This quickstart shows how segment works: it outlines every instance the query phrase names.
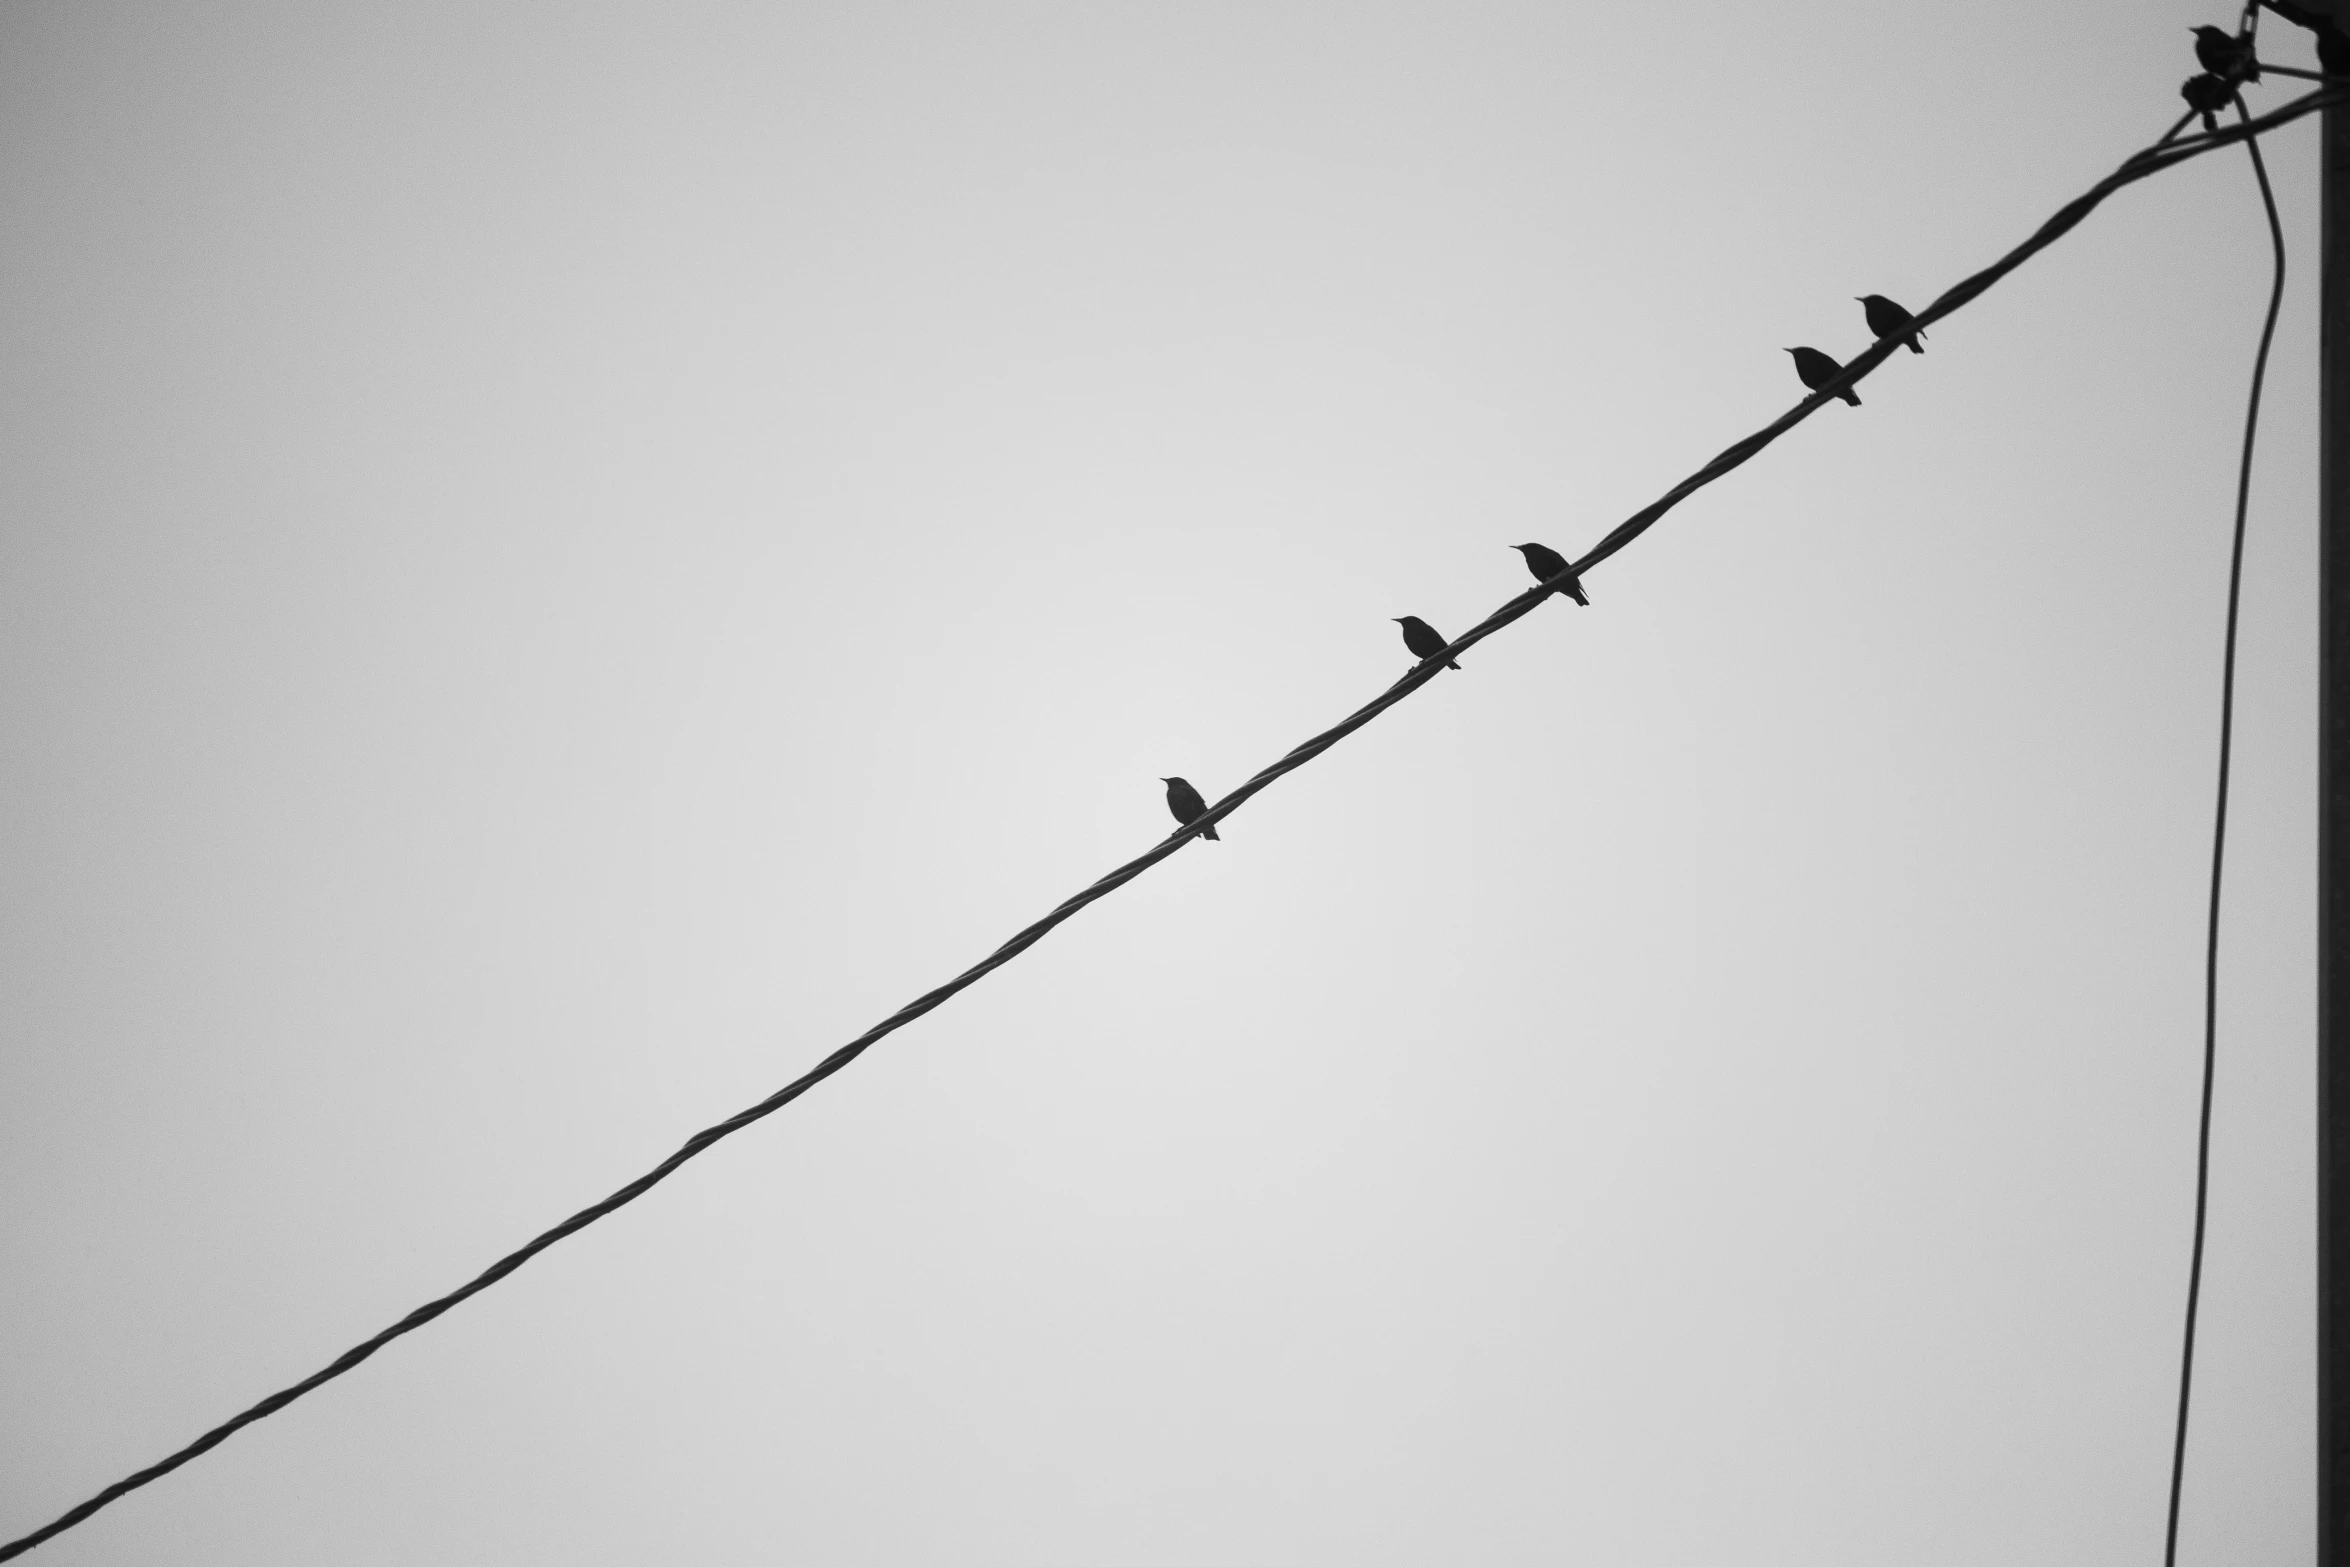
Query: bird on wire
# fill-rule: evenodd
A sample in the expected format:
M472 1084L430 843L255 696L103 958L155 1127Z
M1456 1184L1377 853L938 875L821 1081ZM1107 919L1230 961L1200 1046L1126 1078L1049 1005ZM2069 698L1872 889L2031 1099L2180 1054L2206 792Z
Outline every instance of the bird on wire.
M1796 372L1804 384L1815 392L1843 371L1843 366L1829 355L1810 347L1796 347L1784 350L1793 355ZM1854 407L1861 406L1861 401L1853 389L1847 388L1837 394Z
M1392 617L1402 629L1403 640L1410 651L1424 662L1440 655L1448 644L1448 639L1423 620L1415 616ZM1461 667L1454 660L1446 659L1446 667L1457 671Z
M1914 326L1914 317L1904 307L1882 295L1856 296L1863 306L1868 327L1878 338L1899 335L1911 352L1922 354L1921 340L1924 334Z
M2228 81L2217 75L2201 74L2185 79L2181 87L2181 96L2200 118L2207 131L2215 134L2218 128L2216 114L2236 98L2236 89Z
M2229 33L2218 26L2204 25L2191 29L2196 39L2194 47L2196 58L2206 71L2231 85L2237 82L2257 82L2261 77L2251 39Z
M1188 826L1207 812L1207 806L1199 792L1181 776L1161 778L1166 785L1166 800L1171 813L1179 823ZM1211 824L1202 829L1200 836L1211 841L1220 841L1215 826Z
M1521 553L1530 572L1538 579L1548 581L1570 572L1570 563L1557 552L1538 542L1509 546ZM1588 607L1589 601L1577 576L1569 574L1555 586L1555 591L1573 599L1578 604Z

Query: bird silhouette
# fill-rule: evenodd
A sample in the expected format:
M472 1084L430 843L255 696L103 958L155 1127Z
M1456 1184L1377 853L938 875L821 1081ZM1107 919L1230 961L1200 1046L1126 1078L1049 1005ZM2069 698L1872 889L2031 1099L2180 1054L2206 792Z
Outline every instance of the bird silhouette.
M1570 563L1557 552L1538 542L1510 546L1521 553L1530 572L1539 580L1554 580L1570 570ZM1555 591L1572 598L1578 604L1588 607L1589 601L1576 575L1568 575L1563 582L1557 583Z
M1408 649L1424 662L1441 654L1448 644L1448 639L1423 620L1415 616L1391 617L1401 626L1403 639ZM1446 667L1456 670L1460 668L1457 662L1447 659Z
M1920 342L1924 334L1914 326L1914 319L1910 312L1884 295L1856 296L1862 304L1869 329L1879 338L1899 335L1913 353L1923 354Z
M2222 77L2206 73L2190 77L2183 82L2180 91L2182 97L2193 111L2199 115L2207 131L2216 132L2218 128L2216 117L2217 112L2226 108L2236 95L2236 88Z
M2196 58L2206 71L2231 85L2238 81L2255 82L2261 79L2252 40L2228 32L2217 26L2205 25L2193 28Z
M1171 813L1179 823L1187 826L1206 813L1207 806L1199 792L1180 776L1160 779L1167 785L1166 800ZM1201 830L1200 836L1211 841L1220 841L1215 826L1211 824Z
M1815 391L1841 373L1844 367L1837 361L1821 351L1808 347L1797 347L1784 350L1793 355L1796 372L1807 387ZM1862 403L1853 389L1847 388L1837 394L1856 408Z

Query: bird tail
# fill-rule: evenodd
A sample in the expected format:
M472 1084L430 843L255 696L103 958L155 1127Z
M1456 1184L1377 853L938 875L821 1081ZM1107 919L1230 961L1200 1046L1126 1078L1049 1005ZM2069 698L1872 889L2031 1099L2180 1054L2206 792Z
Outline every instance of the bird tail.
M1461 668L1456 661L1446 660L1446 667L1448 668L1457 671Z
M1561 591L1583 607L1588 607L1590 602L1578 579L1571 579L1561 590Z
M1861 406L1861 401L1854 390L1847 388L1839 394L1843 399L1853 406L1857 407Z
M1220 841L1219 836L1213 823L1202 828L1201 837L1210 841Z
M1923 354L1921 343L1922 333L1914 332L1905 340L1912 354Z

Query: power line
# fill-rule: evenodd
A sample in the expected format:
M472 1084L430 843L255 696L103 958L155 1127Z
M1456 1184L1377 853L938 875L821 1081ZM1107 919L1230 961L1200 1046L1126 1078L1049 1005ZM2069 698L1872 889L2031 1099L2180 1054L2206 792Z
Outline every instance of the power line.
M2350 96L2343 89L2326 87L2236 127L2179 139L2175 128L2163 140L2125 161L2114 173L2057 211L2028 239L1988 267L1953 286L1913 318L1920 329L1957 311L2075 226L2116 190L2218 148L2251 138ZM1745 462L1832 397L1861 379L1901 345L1896 338L1880 340L1847 364L1845 371L1777 421L1732 446L1658 500L1617 527L1576 568L1578 573L1621 549L1688 495ZM1454 646L1463 647L1486 631L1482 626Z
M1449 659L1534 610L1561 584L1613 556L1689 495L1738 467L1884 361L1914 331L1952 314L2067 232L2118 189L2224 145L2253 139L2350 94L2326 88L2225 130L2177 139L2177 127L2051 217L2023 245L1946 291L1895 336L1880 339L1777 421L1737 443L1605 536L1583 560L1510 601L1343 721L1304 742L1238 787L1149 852L1120 866L1025 928L972 968L893 1013L774 1094L694 1136L658 1166L506 1255L468 1283L420 1307L300 1382L275 1392L162 1460L119 1480L31 1534L0 1546L0 1561L9 1560L84 1521L105 1506L205 1453L245 1426L267 1417L515 1271L538 1253L641 1196L706 1149L787 1105L847 1065L889 1033L917 1019L1026 950L1059 924L1171 856L1191 837L1227 816L1279 778L1312 760L1428 683Z
M2276 202L2257 139L2246 139L2275 254L2273 280L2251 378L2236 497L2225 617L2222 693L2207 927L2203 1053L2197 1144L2193 1230L2165 1540L2165 1567L2175 1567L2183 1487L2209 1195L2211 1134L2215 1078L2222 879L2228 811L2239 606L2250 482L2265 371L2282 301L2286 274L2286 247ZM2235 104L2240 118L2248 123L2250 115L2239 96Z

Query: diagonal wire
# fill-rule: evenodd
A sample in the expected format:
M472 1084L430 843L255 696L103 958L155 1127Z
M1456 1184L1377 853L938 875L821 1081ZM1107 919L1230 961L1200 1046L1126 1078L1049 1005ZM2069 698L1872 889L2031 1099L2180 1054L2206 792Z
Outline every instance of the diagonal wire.
M2189 109L2152 147L2157 150L2164 148L2173 142L2195 117L2195 110Z
M1988 267L1959 282L1914 317L1914 327L1923 328L1963 307L2076 225L2113 193L2132 183L2223 146L2249 139L2336 102L2350 100L2350 90L2323 88L2237 126L2147 149L2124 162L2114 173L2058 210L2028 239ZM1811 396L1770 425L1730 447L1655 502L1622 523L1573 569L1579 573L1624 547L1688 495L1744 463L1831 398L1856 383L1901 345L1899 338L1883 338L1850 362L1840 375L1822 384ZM1465 646L1475 633L1454 646Z
M82 1522L110 1503L170 1472L366 1360L393 1340L415 1330L515 1271L539 1253L641 1196L709 1147L779 1110L844 1068L883 1037L929 1012L1029 948L1059 924L1171 856L1205 826L1218 822L1279 778L1312 760L1426 684L1450 658L1534 610L1557 586L1617 553L1686 497L1747 461L1839 392L1862 378L1900 345L1901 336L1878 341L1788 413L1730 448L1608 534L1571 572L1522 593L1341 722L1304 742L1238 787L1157 847L1112 871L1009 939L986 959L891 1014L771 1096L694 1135L660 1165L509 1253L466 1284L418 1308L301 1381L279 1390L156 1463L123 1478L26 1536L0 1545L0 1561L9 1560ZM2146 148L2046 221L2032 236L2001 259L1947 290L1900 335L1952 314L2067 232L2116 190L2215 148L2253 138L2350 95L2332 89L2313 92L2242 125Z
M2273 282L2252 373L2237 487L2225 617L2221 717L2207 925L2203 1054L2197 1145L2193 1233L2179 1378L2179 1391L2165 1538L2165 1567L2175 1567L2183 1488L2209 1194L2211 1135L2215 1077L2222 879L2228 808L2239 603L2253 457L2266 366L2282 300L2286 274L2286 248L2275 199L2257 140L2246 140L2265 210L2274 256ZM2240 118L2250 118L2239 96L2236 105Z

